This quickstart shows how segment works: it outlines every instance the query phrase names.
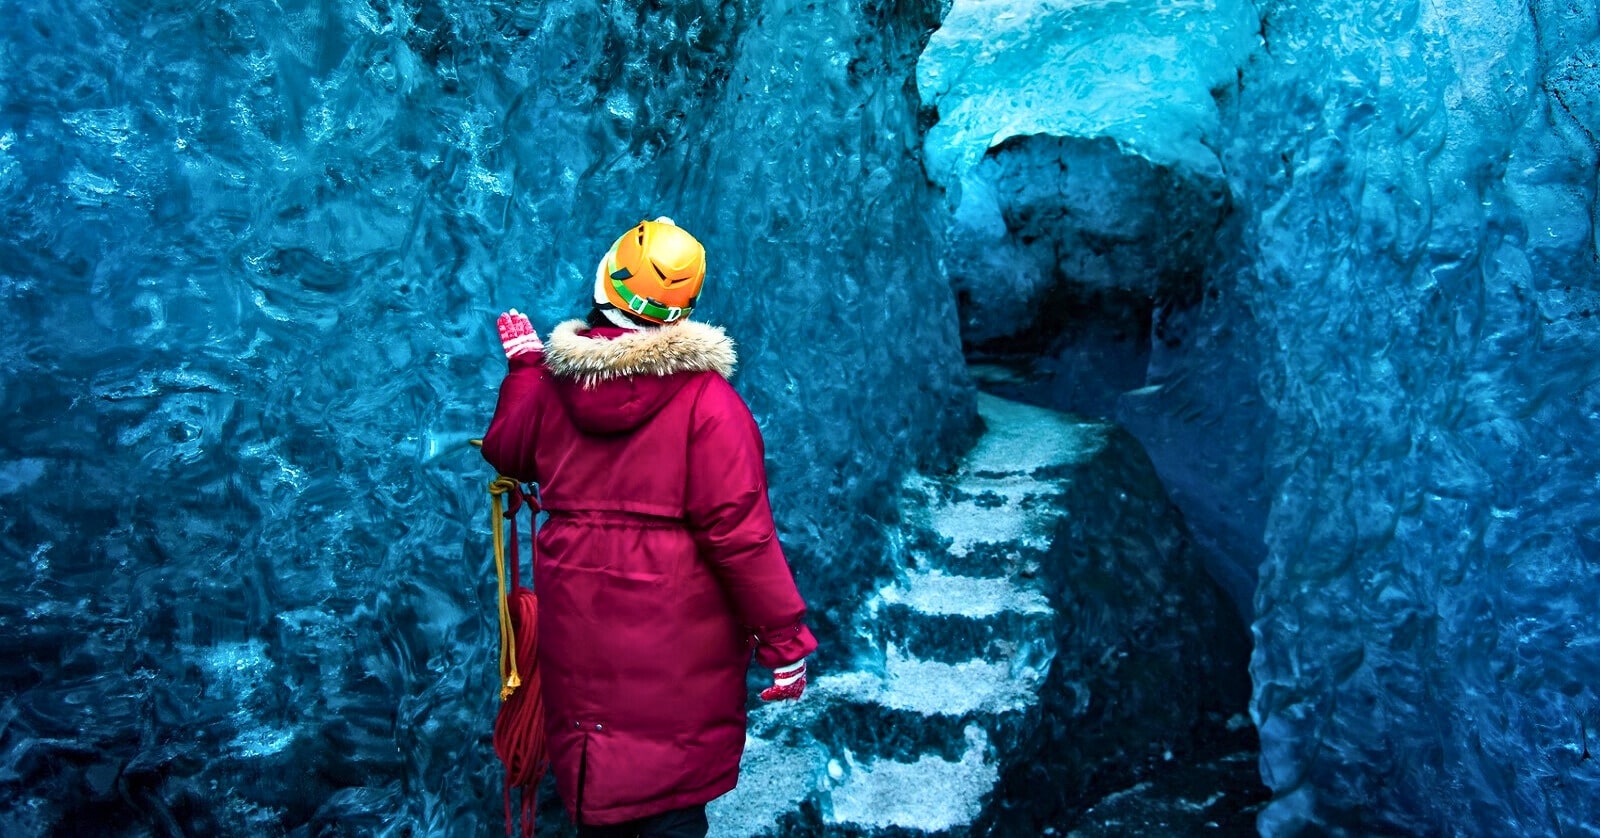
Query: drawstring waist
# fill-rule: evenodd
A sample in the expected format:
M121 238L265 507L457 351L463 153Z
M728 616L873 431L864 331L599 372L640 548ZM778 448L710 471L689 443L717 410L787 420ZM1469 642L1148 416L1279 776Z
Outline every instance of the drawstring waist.
M669 515L611 509L559 509L546 506L545 510L549 515L551 520L569 524L596 526L610 526L617 525L635 528L658 529L685 529L688 525L688 520L680 515Z

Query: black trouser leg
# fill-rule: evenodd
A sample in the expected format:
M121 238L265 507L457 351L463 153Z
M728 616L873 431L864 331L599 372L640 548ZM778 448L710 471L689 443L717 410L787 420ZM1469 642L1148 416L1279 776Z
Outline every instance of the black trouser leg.
M579 826L578 831L579 838L706 838L709 828L704 805L675 810L619 824L602 826Z

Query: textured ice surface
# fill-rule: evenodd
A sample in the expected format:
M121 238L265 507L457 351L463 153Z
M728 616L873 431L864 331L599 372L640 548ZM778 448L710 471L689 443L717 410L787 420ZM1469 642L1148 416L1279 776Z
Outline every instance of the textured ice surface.
M903 655L891 646L888 650L882 675L860 671L824 676L816 680L814 687L820 694L845 700L879 704L897 710L906 710L927 715L961 716L973 712L998 713L1020 708L1034 700L1037 678L1015 677L1007 663L972 660L954 664L920 660Z
M1020 588L1006 578L956 576L933 571L907 573L905 585L895 584L880 589L879 595L886 604L902 603L922 613L936 615L962 615L973 618L989 617L1004 611L1015 611L1025 613L1049 613L1051 609L1045 597L1035 590Z
M880 586L882 524L904 464L960 449L973 416L920 164L912 64L937 13L932 8L704 2L138 2L0 2L0 504L0 834L140 834L281 834L285 831L481 835L498 826L499 778L487 739L494 706L495 649L484 488L491 474L465 440L483 432L504 365L491 326L496 311L517 305L543 330L583 310L595 261L618 231L639 218L670 214L702 238L711 253L703 319L726 325L741 347L740 387L766 432L778 521L825 639L831 611ZM216 662L223 651L249 662L246 675Z
M1269 835L1328 830L1353 834L1593 832L1600 787L1596 707L1600 517L1596 428L1600 405L1595 177L1600 18L1591 4L1371 2L1291 2L1209 7L1183 17L1187 42L1181 62L1138 68L1174 55L1156 48L1172 4L956 4L919 67L919 87L942 121L929 135L930 175L958 191L957 229L1002 237L1028 220L978 172L1034 140L1046 115L1149 157L1226 177L1231 217L1213 232L1218 248L1192 267L1205 273L1204 293L1157 310L1148 382L1123 403L1213 552L1264 556L1256 599L1255 715L1263 734L1263 772L1278 794L1261 821ZM1026 260L967 255L967 266L991 269L1002 299L1036 293ZM1030 171L1092 166L1098 158L1064 146L1022 161ZM1216 567L1236 597L1256 581L1248 559ZM1071 267L1098 243L1069 239L1054 261ZM1152 40L1121 39L1119 26L1148 28ZM1081 48L1104 32L1111 55ZM1106 25L1074 30L1074 16Z
M1217 170L1216 154L1209 148L1221 121L1211 91L1230 82L1257 40L1258 20L1251 3L1240 0L1175 0L1120 2L1107 0L956 0L917 64L917 84L924 103L939 108L939 121L927 138L930 174L945 183L954 183L989 150L1011 137L1035 134L1112 138L1158 163L1205 171Z
M926 755L912 762L881 760L853 765L844 782L832 791L832 810L828 819L834 823L877 828L896 827L934 833L971 823L978 814L983 797L989 793L998 779L996 767L986 759L987 738L981 728L970 724L965 731L967 747L959 760L954 761Z
M1241 260L1219 269L1201 332L1226 333L1262 360L1251 373L1273 418L1265 474L1272 503L1257 602L1254 715L1262 734L1262 771L1277 796L1260 822L1267 834L1594 834L1600 821L1600 610L1600 445L1600 367L1600 280L1595 251L1595 137L1591 94L1600 81L1593 60L1600 22L1593 4L1458 2L1273 3L1264 25L1268 50L1247 68L1232 108L1224 160L1240 203ZM1214 355L1172 367L1175 381L1227 380L1208 369ZM1194 412L1231 410L1226 397L1189 403Z
M954 215L951 267L959 286L971 296L962 329L969 340L990 340L1072 300L1046 293L1059 273L1082 290L1132 289L1147 294L1168 285L1208 250L1212 229L1226 205L1220 150L1221 102L1260 40L1261 24L1252 3L1235 0L1104 2L1100 0L957 0L918 61L918 88L924 104L939 112L925 142L929 175L944 187Z
M777 818L796 806L820 785L819 778L825 770L826 754L812 742L807 746L789 746L770 740L752 737L747 740L740 766L739 784L735 790L712 802L707 808L711 836L718 838L744 838L777 830Z
M595 255L622 222L666 212L701 234L713 253L705 318L727 324L743 348L742 387L767 432L779 518L825 637L884 576L878 549L902 460L955 450L971 413L939 251L944 217L917 155L973 230L1011 224L955 164L986 158L1021 192L1052 159L1092 172L1129 154L1226 178L1231 215L1205 268L1205 294L1169 316L1150 354L1152 384L1129 399L1186 509L1242 523L1207 533L1222 551L1264 546L1254 671L1264 773L1279 795L1262 822L1268 832L1580 834L1597 823L1600 510L1596 317L1597 12L1586 3L1386 0L1244 4L956 3L912 90L906 83L940 4L575 3L39 3L0 8L0 636L0 832L23 835L128 832L483 834L499 803L486 733L494 692L480 461L461 443L482 430L500 368L488 321L499 307L525 307L543 328L579 310ZM1115 716L1138 634L1063 650L1079 667L1053 696L1090 729L1150 740L1146 719ZM1053 580L1088 626L1167 608L1159 582L1105 574L1096 553ZM1114 496L1079 498L1097 515L1074 524L1084 543L1166 557L1172 542L1118 525L1135 505ZM1049 199L1020 206L1075 209L1093 180ZM1189 208L1205 209L1206 183L1174 181ZM940 119L923 147L915 109L926 100ZM1030 138L1084 136L1106 147Z
M1218 155L1224 147L1223 110L1260 39L1261 24L1251 3L1224 2L957 2L918 63L920 92L941 118L926 138L930 174L943 185L953 213L945 262L959 294L962 338L975 351L1028 373L1004 394L1088 416L1125 421L1153 453L1215 576L1222 580L1241 613L1250 610L1268 500L1259 489L1264 407L1247 399L1256 388L1252 354L1240 353L1228 375L1198 374L1184 383L1232 411L1203 429L1194 426L1189 395L1173 385L1131 405L1123 397L1162 373L1163 353L1188 351L1193 337L1175 328L1173 314L1202 298L1201 277L1228 245L1219 233L1234 198Z
M978 343L1008 336L1041 319L1069 318L1091 294L1127 290L1149 296L1191 274L1195 251L1204 251L1224 203L1216 141L1220 117L1212 90L1231 84L1258 39L1259 21L1247 0L1110 1L1106 0L956 0L916 64L921 101L939 114L924 143L928 175L943 187L953 215L949 257L952 276L963 299L963 338Z
M757 709L750 724L760 751L759 771L779 763L810 774L807 780L774 782L758 776L715 809L768 835L831 834L841 822L852 833L897 835L925 830L964 834L1028 835L1071 822L1111 784L1163 771L1175 748L1189 753L1223 723L1219 705L1236 714L1245 706L1243 627L1222 630L1218 599L1188 552L1179 519L1163 495L1146 458L1126 434L1108 426L983 395L977 401L986 434L955 470L909 475L893 549L894 579L854 612L848 633L859 640L855 669L818 667L803 702ZM990 528L985 538L961 546L939 530L942 505L975 498ZM1265 791L1246 774L1235 790ZM971 746L974 731L986 743L981 753Z
M925 518L939 535L950 540L952 552L962 556L983 545L1003 545L1041 549L1048 547L1057 513L1044 498L1060 493L1049 477L1034 474L1030 463L1059 470L1089 459L1104 446L1103 428L1056 412L985 395L978 395L981 410L993 417L985 434L960 468L961 491L951 498L932 491L937 482L913 477L906 490L928 497L927 509L911 512L920 520Z

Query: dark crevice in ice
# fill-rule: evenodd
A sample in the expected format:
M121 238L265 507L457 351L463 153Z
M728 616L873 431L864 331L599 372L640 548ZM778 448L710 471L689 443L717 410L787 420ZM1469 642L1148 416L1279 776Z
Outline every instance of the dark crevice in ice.
M1143 385L1149 361L1154 301L1140 292L1124 290L1093 291L1060 282L1045 291L1031 311L1032 317L1004 336L964 343L964 352L971 364L1004 368L1010 372L1013 382L990 380L984 386L999 395L1099 419L1115 419L1120 394ZM965 312L971 296L958 294L958 306Z

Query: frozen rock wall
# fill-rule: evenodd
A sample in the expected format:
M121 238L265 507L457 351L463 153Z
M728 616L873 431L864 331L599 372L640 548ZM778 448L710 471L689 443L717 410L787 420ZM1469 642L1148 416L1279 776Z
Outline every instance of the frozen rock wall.
M924 105L938 112L925 144L928 175L943 187L952 213L950 271L962 299L963 339L981 345L1028 332L1048 345L1098 297L1173 295L1203 264L1224 202L1215 147L1219 116L1210 90L1230 83L1255 40L1255 20L1248 2L1107 3L1078 0L1013 0L999 3L955 2L917 64L917 81Z
M963 342L971 355L1011 366L1017 379L997 390L1011 397L1125 423L1149 450L1164 483L1189 522L1208 568L1242 615L1251 611L1267 504L1259 489L1266 413L1255 391L1252 346L1226 346L1211 329L1191 330L1186 314L1202 305L1207 271L1229 256L1231 195L1220 154L1225 142L1223 113L1243 66L1260 42L1258 15L1250 2L1086 2L1082 0L1017 0L1001 3L956 1L917 64L921 100L938 116L926 140L926 165L951 210L947 264L958 295ZM1172 369L1172 357L1191 358L1197 348L1215 360L1200 375Z
M985 433L952 473L908 474L892 553L896 574L856 614L851 630L872 648L853 668L819 672L801 704L764 706L754 715L741 786L709 807L717 836L846 834L872 836L1046 835L1101 822L1084 814L1099 804L1141 797L1144 789L1182 775L1191 764L1217 755L1228 728L1249 728L1241 713L1247 697L1245 630L1201 570L1182 525L1140 447L1125 431L1109 425L983 394L977 398ZM1169 788L1158 799L1170 800L1168 832L1152 820L1144 834L1186 834L1248 811L1265 796L1248 749L1234 770L1206 775L1214 785L1197 796Z
M1226 328L1258 328L1264 350L1259 387L1275 419L1267 469L1272 505L1257 603L1254 712L1262 734L1264 777L1277 796L1260 822L1267 834L1593 834L1600 817L1597 696L1600 632L1600 485L1596 485L1600 280L1595 247L1597 10L1587 4L1473 1L1453 4L1276 2L1262 4L1265 49L1244 72L1223 160L1245 216L1247 265L1223 293L1240 297L1248 314Z
M1001 385L1008 394L1060 405L1095 387L1116 394L1116 415L1137 433L1212 559L1211 572L1236 597L1255 597L1254 712L1263 739L1262 773L1277 795L1259 823L1266 834L1592 834L1597 815L1596 596L1600 594L1597 332L1596 149L1600 15L1587 3L1293 2L1235 10L1254 19L1230 28L1226 5L1135 7L1100 3L957 4L931 44L919 88L947 125L929 131L929 169L953 208L951 268L963 303L963 333L982 350L1019 337L1044 356ZM1064 318L1055 344L1028 329L1051 272L1151 276L1114 259L1123 240L1083 235L1084 218L1111 225L1155 203L1127 177L1098 179L1082 154L1067 155L1049 119L1150 161L1226 184L1225 213L1214 226L1192 225L1213 247L1180 260L1202 263L1195 293L1161 297L1160 283L1126 290L1155 298L1148 311L1121 315L1148 328L1147 357ZM1208 32L1249 32L1257 47L1201 36L1189 14L1176 61L1160 40L1116 37L1171 10L1204 11L1225 24ZM1162 134L1116 134L1114 121L1061 117L1110 100L1128 112L1172 115ZM1140 71L1141 61L1161 70L1213 66L1203 110L1163 109L1185 76ZM1033 226L1052 159L1060 161L1050 239ZM996 189L997 173L1026 170L1021 189ZM1099 218L1081 209L1099 185L1109 201ZM1171 255L1171 241L1144 233L1128 237ZM1111 354L1118 360L1087 376L1080 363ZM1047 148L1018 167L1012 149ZM1042 261L1017 256L1048 242ZM1098 326L1104 311L1079 309ZM1122 49L1095 51L1101 37Z
M544 329L585 309L592 267L613 236L640 217L669 214L702 237L712 256L704 319L725 324L743 349L740 386L765 428L781 530L828 644L820 658L844 653L830 627L884 572L881 523L904 463L960 451L974 418L920 167L912 64L937 13L928 4L376 2L6 2L0 9L0 557L0 834L135 834L484 834L498 827L499 777L487 740L494 703L495 649L484 488L491 474L466 442L483 431L504 364L491 328L496 311L517 305Z

